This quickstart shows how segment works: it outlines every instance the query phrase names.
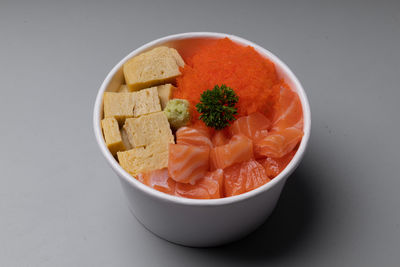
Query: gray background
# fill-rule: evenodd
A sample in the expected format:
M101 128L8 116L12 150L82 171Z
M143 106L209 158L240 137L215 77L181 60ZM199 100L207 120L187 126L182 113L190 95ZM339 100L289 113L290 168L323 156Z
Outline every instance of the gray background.
M1 0L0 5L0 135L0 266L263 266L400 266L400 178L399 106L400 94L400 2L392 1L335 1L323 4L318 1L269 3L260 1L215 1L143 1L139 2L67 1L62 2L30 1L22 2ZM274 213L262 227L244 240L220 248L196 249L178 246L159 239L144 229L128 211L119 183L95 144L91 118L95 95L106 74L128 52L147 42L165 35L188 31L211 31L232 33L254 41L277 55L291 67L303 84L309 97L312 113L312 132L309 149L302 163L290 180Z

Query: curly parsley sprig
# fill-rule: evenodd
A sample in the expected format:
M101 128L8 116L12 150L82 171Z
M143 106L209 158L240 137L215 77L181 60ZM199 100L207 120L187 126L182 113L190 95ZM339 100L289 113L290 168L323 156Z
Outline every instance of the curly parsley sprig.
M238 101L238 98L234 90L223 84L220 87L217 85L211 90L208 89L201 94L200 101L196 106L197 111L201 114L199 118L209 127L212 127L218 130L223 129L236 119L236 118L233 116L237 114L237 109L235 106Z

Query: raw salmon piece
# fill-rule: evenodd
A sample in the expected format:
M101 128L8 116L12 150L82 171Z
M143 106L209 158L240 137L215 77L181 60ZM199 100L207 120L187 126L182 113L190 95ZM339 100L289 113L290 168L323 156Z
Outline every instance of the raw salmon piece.
M290 127L294 127L299 129L303 129L303 115L301 103L298 95L289 88L282 86L280 91L280 95L279 100L277 104L277 108L273 124L273 130L280 130L285 129Z
M253 154L253 144L250 139L243 135L234 135L231 139L228 144L221 146L215 147L211 150L210 157L212 169L223 169L236 163L241 163L239 162L247 161L254 157Z
M297 150L293 150L286 155L281 158L272 158L268 157L264 159L258 160L258 161L265 169L268 177L272 179L273 178L277 176L280 172L282 172L292 159L294 156Z
M293 127L289 128L264 134L262 131L256 134L256 138L254 146L254 153L257 158L267 157L276 158L280 158L284 156L293 150L301 140L303 132L296 128Z
M232 135L241 134L242 134L251 139L253 139L257 131L262 130L268 130L271 126L271 121L266 117L262 114L258 112L256 112L246 116L244 116L237 119L229 128Z
M244 180L244 176L240 176L241 164L242 163L237 163L229 167L224 170L224 196L226 197L241 194L245 192Z
M181 144L197 146L207 146L211 148L213 147L213 145L210 139L203 131L199 131L198 129L190 127L182 127L177 130L176 135L176 142L177 144Z
M175 194L175 186L176 182L170 178L169 177L167 168L163 168L163 169L156 170L144 173L142 173L137 175L137 179L144 184L157 190L168 194L173 195Z
M229 130L223 129L222 130L218 130L214 132L216 133L212 136L212 142L214 146L220 146L224 145L228 143L230 139L230 135L228 131Z
M250 161L239 163L229 167L224 170L224 191L225 197L237 195L247 192L259 187L264 184L270 181L263 166L255 160L250 160Z
M182 197L198 199L214 199L223 197L223 169L218 169L213 172L209 172L202 178L197 181L194 185L181 183L176 183L176 189L175 194Z
M179 144L170 144L169 147L168 170L170 177L177 182L184 183L188 183L195 184L196 181L204 176L209 169L209 160L210 148L207 146L195 146Z
M196 129L200 132L205 136L209 138L210 139L214 132L214 129L206 126L204 122L200 120L197 120L194 124L190 125L191 128L195 128Z

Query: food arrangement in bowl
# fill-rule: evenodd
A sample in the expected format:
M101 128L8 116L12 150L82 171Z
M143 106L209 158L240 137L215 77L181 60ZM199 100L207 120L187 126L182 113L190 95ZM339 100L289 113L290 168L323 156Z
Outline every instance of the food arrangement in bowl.
M310 135L311 119L307 97L299 81L290 69L278 58L269 51L254 43L240 37L223 33L201 32L191 32L171 35L147 43L131 52L112 68L103 82L97 94L93 116L94 131L97 143L107 162L118 176L130 210L141 224L156 235L177 244L200 247L221 245L241 238L253 231L265 221L274 209L287 179L299 164L304 155Z
M103 92L103 116L101 123L105 144L120 165L131 177L150 187L163 193L184 198L201 199L215 199L232 197L251 191L268 183L280 174L294 157L303 137L304 122L302 105L297 92L292 89L285 79L279 76L274 63L249 45L239 44L227 37L201 43L191 54L166 45L156 46L129 59L122 66L123 79L114 92Z

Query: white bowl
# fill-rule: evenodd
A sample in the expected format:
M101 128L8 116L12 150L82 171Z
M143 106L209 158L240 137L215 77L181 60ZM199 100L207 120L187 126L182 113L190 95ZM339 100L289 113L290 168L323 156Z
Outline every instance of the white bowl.
M167 36L148 43L131 52L112 69L103 82L98 92L94 108L94 115L93 119L95 136L101 151L107 161L118 176L132 212L144 227L160 237L172 242L183 245L200 247L221 245L243 237L259 227L269 216L276 205L286 180L296 168L303 157L309 139L311 123L310 110L307 97L301 84L289 68L283 62L270 52L254 43L239 37L222 33L200 32L191 32ZM122 72L122 66L128 59L157 46L164 45L176 48L182 55L189 55L195 51L199 44L206 42L211 42L226 36L238 44L252 46L257 51L275 64L279 76L284 78L287 83L298 93L302 104L304 119L304 135L298 150L291 162L278 176L268 183L252 191L236 196L225 198L209 200L190 199L171 196L155 190L141 183L125 171L114 158L105 145L100 124L103 115L102 100L104 91L116 91L124 80Z

